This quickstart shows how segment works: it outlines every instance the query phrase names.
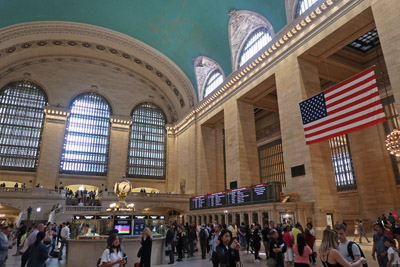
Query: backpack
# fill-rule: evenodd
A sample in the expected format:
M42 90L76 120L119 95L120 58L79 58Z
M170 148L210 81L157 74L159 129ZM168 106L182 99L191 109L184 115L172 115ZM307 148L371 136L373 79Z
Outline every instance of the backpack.
M354 242L351 241L348 243L347 250L349 257L353 259L353 262L355 258L354 257L352 250L352 246L354 243L358 247L360 251L361 257L364 257L365 259L365 256L362 250L358 244ZM366 263L362 265L364 266L362 267L368 267L368 264Z
M206 230L205 229L201 229L199 234L200 240L206 240L207 238L207 236L205 232Z

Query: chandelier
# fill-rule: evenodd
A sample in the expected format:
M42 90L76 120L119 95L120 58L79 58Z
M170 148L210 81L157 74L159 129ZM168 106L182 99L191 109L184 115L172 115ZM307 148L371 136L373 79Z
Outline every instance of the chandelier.
M390 153L390 154L400 157L400 132L398 129L394 129L391 133L387 135L386 140L386 145L387 149Z

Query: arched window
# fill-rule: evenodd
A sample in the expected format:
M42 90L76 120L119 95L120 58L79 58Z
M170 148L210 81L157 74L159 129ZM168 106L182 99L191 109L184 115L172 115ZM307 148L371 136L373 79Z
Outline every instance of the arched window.
M165 127L166 123L166 118L164 112L156 105L152 103L141 103L133 111L132 116L133 122L131 126L128 157L127 172L128 177L155 179L165 179L166 175L166 131Z
M44 116L44 108L47 104L47 97L43 90L34 83L23 81L19 81L8 84L0 90L0 169L8 170L29 171L36 171L43 128Z
M222 73L217 69L218 70L214 70L209 76L206 83L204 93L204 98L220 85L223 81L224 79Z
M242 49L241 52L239 60L239 67L243 66L246 62L256 54L262 49L273 39L266 28L263 27L256 30L249 36Z
M297 7L296 16L297 17L301 15L307 10L314 4L319 0L299 0L298 3Z
M107 172L110 130L110 122L111 108L108 102L101 96L95 93L84 93L75 98L72 102L70 109L70 115L68 119L65 136L60 168L60 173L82 174L93 175L106 175Z

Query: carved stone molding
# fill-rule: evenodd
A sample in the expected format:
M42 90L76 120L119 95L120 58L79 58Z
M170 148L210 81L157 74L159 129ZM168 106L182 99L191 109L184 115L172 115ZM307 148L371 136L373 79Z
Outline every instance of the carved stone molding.
M129 132L130 126L132 124L133 120L132 118L125 116L111 116L110 120L111 122L111 129L114 130L120 131Z
M46 113L45 120L46 122L50 122L54 123L65 124L70 114L69 110L65 108L56 106L45 106L44 109L45 115Z
M223 70L221 67L217 62L210 58L205 56L199 56L194 59L194 67L196 78L197 83L197 87L199 94L199 100L201 101L204 97L205 86L209 76L213 71L218 69L225 78L225 76Z
M232 71L236 71L238 68L239 56L243 46L249 35L257 29L263 27L267 29L273 39L275 34L271 23L265 18L259 14L251 11L243 10L238 11L233 9L229 14L230 18L228 27L228 31L230 47L231 51Z
M179 102L183 108L187 102L187 109L194 106L196 102L196 97L195 90L189 79L177 65L167 57L157 50L136 39L114 31L96 26L79 23L63 22L35 22L18 24L0 29L0 40L2 40L2 47L0 44L0 59L7 57L7 55L33 48L44 47L65 46L83 49L90 49L109 54L120 58L117 60L127 60L132 61L132 64L140 65L148 70L150 74L153 74L155 79L162 79L166 86L172 90L177 97L180 97ZM43 36L64 36L60 39L43 39ZM63 39L69 35L72 39ZM186 99L181 98L184 95Z
M28 58L21 62L16 62L16 64L10 66L6 69L0 73L0 80L17 70L21 69L25 67L40 64L51 62L77 62L86 64L95 65L101 67L110 69L124 74L136 80L150 88L153 92L159 96L166 106L171 119L171 122L175 122L178 118L177 112L168 96L166 95L164 91L159 88L152 82L140 75L135 72L120 65L116 65L112 63L101 61L91 58L60 57L54 56L56 57L40 58Z

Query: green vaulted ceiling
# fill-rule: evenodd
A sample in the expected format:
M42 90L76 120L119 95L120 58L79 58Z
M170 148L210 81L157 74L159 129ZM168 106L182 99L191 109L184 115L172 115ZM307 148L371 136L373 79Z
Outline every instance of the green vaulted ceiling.
M149 45L163 53L178 65L189 78L196 89L196 83L193 65L193 58L200 56L208 56L220 64L227 76L232 71L228 34L229 11L233 9L240 10L248 10L256 12L268 19L277 33L286 23L285 0L140 0L70 0L66 1L56 0L0 0L0 28L19 23L37 21L67 21L84 23L103 27L117 31L135 38Z

